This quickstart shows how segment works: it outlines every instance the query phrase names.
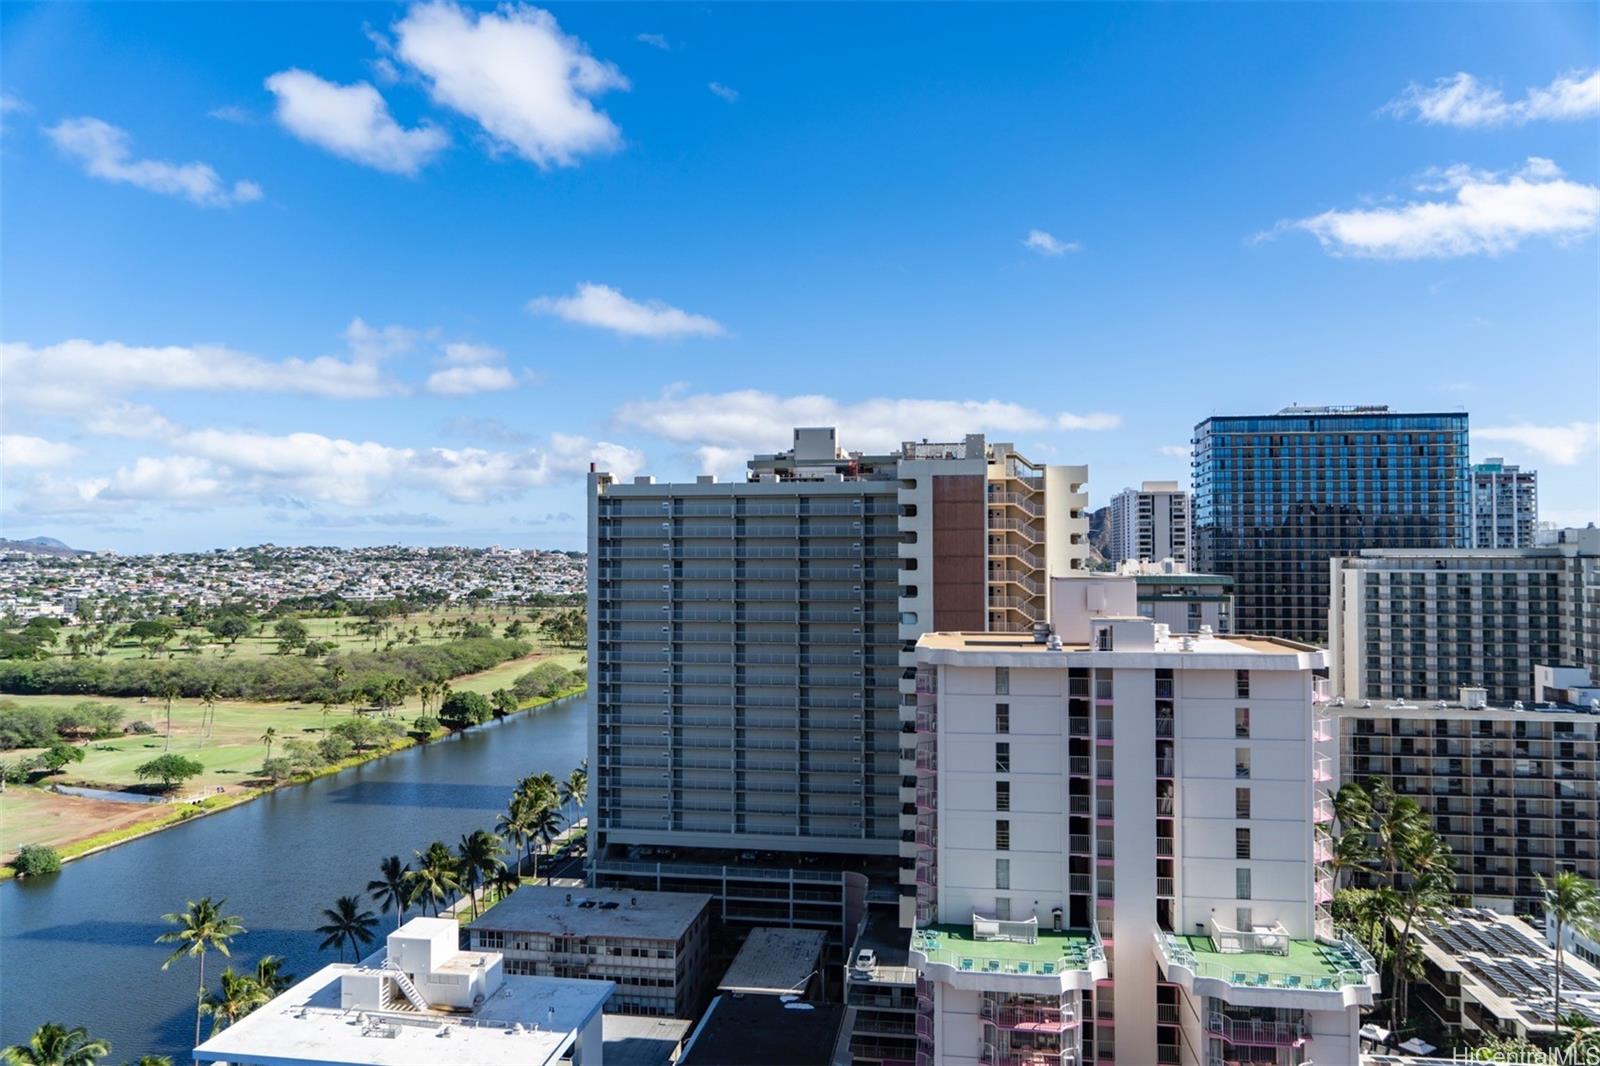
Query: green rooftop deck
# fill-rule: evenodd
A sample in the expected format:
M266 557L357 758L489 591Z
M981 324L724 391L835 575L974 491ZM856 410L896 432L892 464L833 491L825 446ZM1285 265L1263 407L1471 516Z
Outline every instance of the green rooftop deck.
M1174 961L1189 967L1197 977L1216 979L1241 987L1330 989L1366 982L1367 964L1353 949L1341 944L1328 944L1313 940L1289 940L1287 954L1282 955L1265 952L1221 952L1210 937L1195 935L1184 936L1168 935L1167 951Z
M1090 962L1102 960L1105 956L1097 937L1087 930L1039 931L1034 941L976 939L971 925L932 924L916 929L913 949L925 955L930 963L941 963L963 971L1048 975L1087 969Z

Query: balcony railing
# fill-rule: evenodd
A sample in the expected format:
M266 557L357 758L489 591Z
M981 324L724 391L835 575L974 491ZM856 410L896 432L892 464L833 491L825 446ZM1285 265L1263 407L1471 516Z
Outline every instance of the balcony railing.
M1211 1012L1207 1020L1207 1031L1237 1045L1242 1044L1277 1046L1297 1046L1309 1039L1309 1032L1303 1020L1263 1021L1234 1019L1220 1012Z
M1008 1005L986 998L981 1004L979 1014L982 1019L995 1025L1000 1029L1029 1032L1063 1032L1078 1023L1074 1010L1070 1007L1053 1007L1042 1005Z

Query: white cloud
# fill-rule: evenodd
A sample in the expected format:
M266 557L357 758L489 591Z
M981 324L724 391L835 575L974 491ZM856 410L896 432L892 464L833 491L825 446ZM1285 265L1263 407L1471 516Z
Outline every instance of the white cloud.
M473 365L448 367L434 372L427 379L425 387L429 392L442 395L468 395L491 391L499 391L516 387L516 379L509 369L503 366Z
M1160 454L1173 458L1190 459L1192 454L1191 445L1164 445L1157 448Z
M0 93L0 132L5 129L5 117L10 114L17 113L25 113L32 110L31 106L25 101L13 95Z
M638 41L664 51L670 51L672 46L664 35L653 33L640 33L634 38Z
M210 165L198 162L179 164L131 157L130 139L126 131L96 118L80 117L65 120L44 130L59 149L80 161L89 175L113 182L126 183L152 192L181 197L202 206L227 206L259 200L262 195L260 187L251 181L237 181L229 189Z
M220 346L145 346L75 339L40 347L24 342L0 342L0 382L8 402L24 408L80 417L112 417L105 412L114 401L134 393L177 391L268 391L346 399L375 397L403 391L403 387L385 376L372 353L358 350L348 359L326 356L271 361Z
M80 490L87 496L108 501L163 501L196 503L214 500L221 494L224 487L210 463L198 458L187 456L140 457L130 466L121 467L109 478L81 483Z
M1508 426L1476 427L1471 430L1474 441L1504 442L1517 445L1558 466L1569 466L1577 464L1585 454L1600 445L1600 423L1588 422L1572 422L1567 424L1545 426L1526 424Z
M536 313L552 314L567 321L607 329L620 335L649 337L658 339L688 336L721 336L727 331L720 323L708 317L683 311L656 300L640 303L626 297L617 290L602 284L582 283L572 297L539 297L529 303L528 309Z
M605 113L596 109L591 98L613 89L628 89L629 83L614 65L595 59L581 41L562 33L553 15L525 4L503 4L495 11L473 12L446 0L414 5L395 27L397 57L422 74L435 101L477 121L502 149L510 150L541 167L576 165L581 156L617 149L622 133Z
M63 466L71 460L76 451L72 445L60 442L53 442L39 437L15 434L0 434L0 468L45 468Z
M1550 161L1532 156L1522 168L1508 174L1495 174L1458 166L1432 172L1418 188L1423 192L1454 191L1453 199L1409 202L1400 205L1342 211L1332 210L1304 219L1279 224L1278 231L1297 228L1314 234L1329 254L1394 259L1448 258L1479 254L1493 255L1516 249L1524 239L1541 237L1566 241L1592 233L1600 216L1600 188L1571 181Z
M446 132L428 123L409 130L396 122L379 90L364 81L340 86L301 69L289 69L269 76L264 84L277 98L276 117L282 126L299 139L345 158L386 172L414 175L450 143Z
M466 366L493 362L504 358L502 351L491 346L461 342L453 342L445 345L442 361L448 365Z
M756 390L693 395L673 388L657 399L624 404L616 413L616 422L694 448L706 471L719 473L735 471L751 453L784 449L791 443L793 426L836 425L842 448L885 453L912 439L958 440L967 433L1020 434L1062 428L1106 429L1121 424L1118 415L1050 416L1015 403L993 400L954 401L879 397L849 404L825 395L782 396Z
M413 349L422 338L431 334L397 324L372 328L359 315L348 325L342 335L355 358L364 361L375 361L405 354Z
M1424 123L1467 128L1520 124L1538 120L1561 121L1580 120L1600 115L1600 68L1589 72L1575 71L1558 77L1549 86L1529 88L1521 100L1507 101L1499 89L1484 84L1467 72L1437 79L1430 88L1413 84L1399 97L1381 110L1399 117L1414 115Z
M715 81L707 84L709 91L720 98L729 103L737 102L740 97L739 91Z
M244 125L252 124L255 120L254 116L246 109L237 105L229 105L216 107L207 112L208 117L221 121Z
M1042 255L1053 257L1081 250L1081 244L1076 241L1062 241L1048 232L1032 228L1022 242L1023 246Z
M1122 423L1121 415L1097 412L1085 414L1062 413L1057 418L1057 427L1064 430L1101 431L1119 428Z
M171 421L150 406L119 400L89 413L82 425L83 431L91 435L131 439L167 439L182 432L182 427Z

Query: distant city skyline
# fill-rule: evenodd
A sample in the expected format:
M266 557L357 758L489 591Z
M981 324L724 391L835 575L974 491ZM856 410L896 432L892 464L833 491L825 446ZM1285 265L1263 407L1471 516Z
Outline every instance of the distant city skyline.
M787 447L793 426L837 426L842 447L881 452L908 438L985 434L1047 464L1088 464L1091 507L1149 479L1189 484L1189 436L1205 417L1272 413L1292 402L1471 413L1471 461L1494 456L1539 472L1540 520L1569 526L1600 520L1600 273L1594 232L1600 219L1600 14L1592 7L714 7L622 5L474 8L438 2L403 5L6 5L0 9L0 303L0 534L132 553L260 544L447 544L582 548L585 471L741 477L745 457Z

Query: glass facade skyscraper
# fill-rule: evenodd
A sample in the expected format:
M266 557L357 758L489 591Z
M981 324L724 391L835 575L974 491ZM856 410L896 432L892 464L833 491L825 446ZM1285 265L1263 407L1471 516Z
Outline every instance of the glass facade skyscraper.
M1215 416L1197 424L1193 441L1193 521L1197 570L1234 577L1235 630L1327 645L1331 558L1370 548L1456 548L1470 545L1470 478L1467 413L1396 413L1383 406L1291 407L1269 416Z

